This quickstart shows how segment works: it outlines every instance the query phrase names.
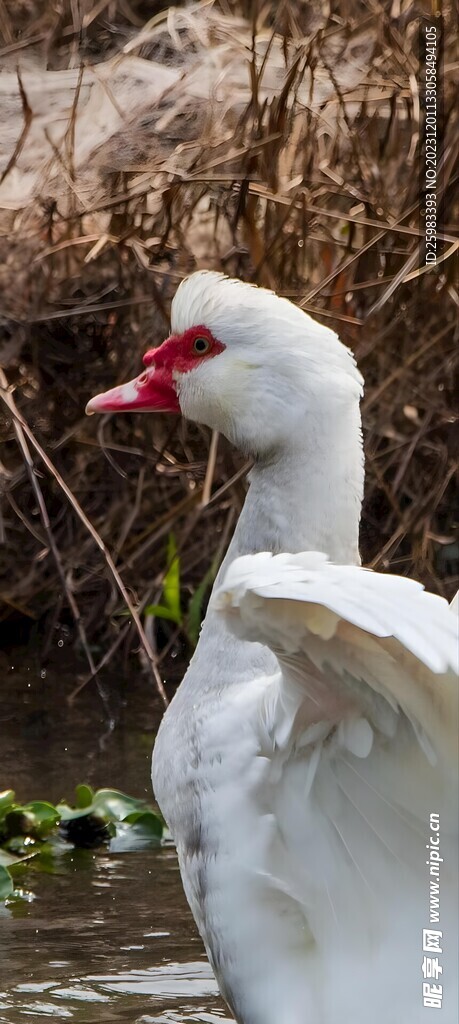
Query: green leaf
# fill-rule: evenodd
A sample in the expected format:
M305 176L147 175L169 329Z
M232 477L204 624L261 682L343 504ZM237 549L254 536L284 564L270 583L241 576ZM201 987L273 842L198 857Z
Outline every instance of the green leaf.
M156 846L161 842L163 827L159 818L152 810L144 812L135 812L122 821L116 824L116 834L110 843L110 851L120 853L139 851Z
M93 796L91 803L84 807L72 808L63 802L56 806L63 823L90 815L95 815L106 821L121 821L129 814L135 811L146 811L145 802L131 797L118 790L117 789L99 789Z
M63 801L56 805L56 809L59 814L61 823L86 816L90 813L92 807L81 807L73 808L65 802Z
M12 893L14 889L14 885L13 880L7 868L1 865L0 866L0 900L4 900Z
M145 614L156 617L172 621L179 625L181 623L177 619L176 614L163 604L150 604L145 609Z
M0 818L5 814L7 810L11 808L14 803L15 798L15 794L13 790L9 789L0 792Z
M159 604L148 605L145 609L145 614L169 620L174 622L180 626L182 622L182 614L180 600L180 559L177 550L177 546L174 534L170 533L168 538L167 555L167 563L168 567L164 578L162 600Z
M8 841L8 849L0 849L0 862L6 867L13 876L26 870L31 865L35 867L35 863L48 843L33 840L31 846L31 841L27 837L17 836ZM9 855L12 859L7 863L5 857Z
M110 821L122 821L130 814L135 811L142 812L146 810L144 801L129 796L121 791L114 789L100 789L95 794L92 807L94 811L102 815Z
M85 784L76 785L75 791L76 799L76 808L89 808L93 802L94 796L94 792L90 786Z
M10 804L14 802L15 796L15 792L11 789L7 789L0 792L0 808L5 804Z
M161 840L164 826L161 819L144 800L132 797L117 789L105 788L95 792L87 784L79 784L75 790L76 807L71 807L64 800L57 806L45 801L32 801L23 805L15 803L13 790L5 790L0 796L4 813L0 850L0 901L16 899L29 900L34 897L28 891L17 888L17 875L21 876L27 869L51 874L65 871L65 855L71 850L73 863L74 857L110 841L110 849L121 851L139 850L157 845ZM64 832L66 841L61 838Z
M41 838L47 835L54 827L58 823L60 816L56 808L50 803L43 801L33 801L19 808L27 817L32 820L32 834Z
M180 561L177 550L177 546L174 534L170 533L168 540L167 559L168 569L165 577L163 591L164 603L175 617L175 621L180 624L182 619L180 603Z
M123 824L130 824L135 827L138 834L142 833L146 836L161 838L163 830L163 826L159 817L152 811L135 812L130 814L123 820Z
M13 865L21 862L21 859L13 854L4 849L0 848L0 867L10 868Z
M42 839L53 829L59 820L59 813L52 804L42 801L33 801L24 805L13 804L5 813L3 827L6 839L29 836Z

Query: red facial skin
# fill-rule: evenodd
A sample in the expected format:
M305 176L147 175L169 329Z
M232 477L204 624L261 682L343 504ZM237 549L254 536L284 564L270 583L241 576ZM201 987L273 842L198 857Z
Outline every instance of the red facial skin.
M197 326L189 329L180 335L168 337L159 348L149 350L142 359L147 369L134 380L96 396L88 403L86 410L89 415L94 412L147 411L181 412L173 372L185 373L193 370L204 360L212 358L222 352L226 346L213 337L212 333L204 326ZM208 343L208 347L204 352L200 352L201 339Z

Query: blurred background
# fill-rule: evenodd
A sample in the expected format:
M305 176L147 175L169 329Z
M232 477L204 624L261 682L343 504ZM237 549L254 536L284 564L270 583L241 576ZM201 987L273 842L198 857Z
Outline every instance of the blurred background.
M25 648L45 670L59 643L80 658L74 689L101 671L142 664L163 680L170 695L195 642L212 583L244 499L246 465L221 437L171 416L84 417L87 398L138 373L143 352L166 338L171 297L183 276L199 267L215 268L280 291L336 331L353 349L366 380L363 412L367 473L361 536L362 558L367 565L417 577L430 588L450 598L458 584L459 546L455 531L456 412L453 399L458 347L456 254L458 117L453 95L454 21L450 7L394 0L258 3L244 0L168 5L130 0L0 0L2 136L0 158L0 325L2 473L0 635L6 650ZM438 26L438 260L434 268L425 265L423 201L424 176L423 81L425 25ZM147 635L148 653L102 548L105 544ZM170 614L152 614L158 604Z

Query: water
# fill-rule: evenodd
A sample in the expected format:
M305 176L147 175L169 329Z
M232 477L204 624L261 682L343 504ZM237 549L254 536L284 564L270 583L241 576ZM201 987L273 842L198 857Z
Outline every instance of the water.
M0 1023L7 1024L48 1019L56 1021L149 1024L229 1022L184 897L174 849L166 847L124 855L82 850L65 853L53 875L29 869L18 884L34 893L34 900L0 908ZM116 678L106 680L109 702L117 723L113 733L107 733L107 717L92 684L71 707L66 699L78 680L67 664L50 666L45 673L23 653L1 664L3 679L0 709L0 790L12 787L20 800L72 798L74 785L85 780L94 786L119 787L134 796L151 798L150 773L151 749L160 711L147 681L139 674L127 674L128 684Z

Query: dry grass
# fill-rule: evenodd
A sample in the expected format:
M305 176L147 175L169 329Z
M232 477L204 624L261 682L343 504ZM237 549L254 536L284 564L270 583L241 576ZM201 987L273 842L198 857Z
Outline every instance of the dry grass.
M457 292L454 277L457 129L452 72L453 19L447 8L436 24L443 28L439 117L439 262L435 271L424 272L422 200L423 125L420 52L424 21L415 3L347 2L312 5L300 2L261 6L224 0L166 11L147 22L151 5L133 0L87 0L78 4L0 0L0 26L6 70L0 79L0 100L6 125L0 157L1 361L20 416L28 428L28 461L9 402L3 404L3 617L8 631L25 617L44 624L45 648L54 641L54 626L71 613L90 664L133 650L137 628L123 615L117 572L127 588L133 612L158 599L165 570L167 537L173 530L179 543L184 606L223 551L244 497L243 464L221 439L208 462L209 432L167 417L106 418L98 424L83 417L89 395L137 373L142 352L165 336L170 299L182 275L198 267L213 267L276 288L334 327L354 349L367 382L364 412L368 472L361 542L365 563L417 576L431 588L449 596L457 585L458 545L454 538L454 369L457 362ZM155 672L168 677L171 656L184 634L170 624L161 626L158 652L150 652L154 634L149 619L143 645ZM94 526L92 533L76 510L77 502ZM45 465L31 439L40 444L51 464ZM112 553L115 572L107 565L106 550Z

